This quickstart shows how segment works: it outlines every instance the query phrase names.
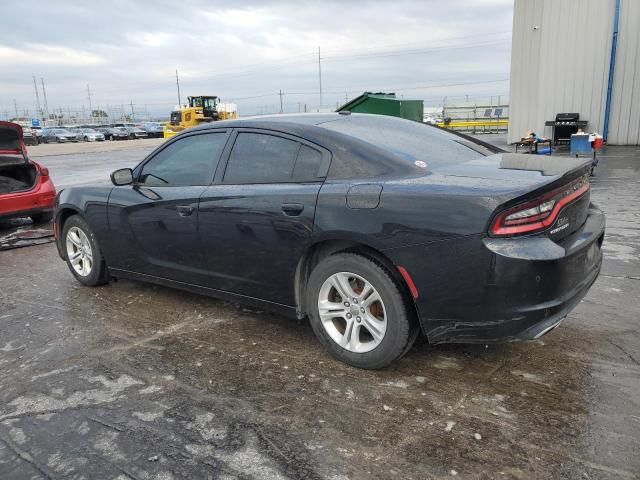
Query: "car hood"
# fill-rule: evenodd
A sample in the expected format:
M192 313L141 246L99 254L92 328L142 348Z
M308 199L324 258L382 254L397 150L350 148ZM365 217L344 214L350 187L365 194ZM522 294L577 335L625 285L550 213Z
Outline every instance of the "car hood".
M23 129L20 125L10 122L0 121L0 163L4 162L4 158L11 159L11 163L14 164L17 158L21 158L24 163L28 163L27 150L24 141Z

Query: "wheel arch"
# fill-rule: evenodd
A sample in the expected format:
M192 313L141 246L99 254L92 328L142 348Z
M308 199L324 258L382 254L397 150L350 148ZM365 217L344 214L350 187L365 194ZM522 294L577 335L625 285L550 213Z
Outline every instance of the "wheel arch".
M64 225L69 218L74 215L80 215L83 219L84 217L81 210L74 206L64 205L57 208L54 220L56 236L56 245L60 257L64 260L66 260L66 255L62 243L62 234L64 229Z
M294 286L295 290L296 311L298 318L304 318L307 314L305 305L306 287L313 268L325 258L338 253L352 253L364 256L384 268L397 284L414 319L417 323L417 311L414 299L407 284L393 261L378 248L360 239L334 237L319 239L310 245L299 260L296 270Z

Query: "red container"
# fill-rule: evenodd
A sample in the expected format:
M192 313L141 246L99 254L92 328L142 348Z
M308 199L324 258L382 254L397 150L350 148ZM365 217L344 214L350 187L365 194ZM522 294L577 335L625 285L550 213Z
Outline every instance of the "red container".
M603 144L603 138L601 137L596 137L593 143L593 149L598 150L602 148Z

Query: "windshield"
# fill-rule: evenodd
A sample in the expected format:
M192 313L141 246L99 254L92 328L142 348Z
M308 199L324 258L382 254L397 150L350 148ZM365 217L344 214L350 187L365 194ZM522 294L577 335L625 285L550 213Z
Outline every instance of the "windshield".
M425 162L431 168L460 163L480 158L492 154L489 150L468 140L435 127L413 121L381 115L371 115L365 116L351 115L338 119L319 124L318 126L352 136L381 148L411 163L418 161Z

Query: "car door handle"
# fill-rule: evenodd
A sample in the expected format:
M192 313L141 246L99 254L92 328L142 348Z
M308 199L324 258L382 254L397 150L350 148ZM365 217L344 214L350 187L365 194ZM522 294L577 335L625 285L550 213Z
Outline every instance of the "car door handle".
M285 215L290 216L296 216L300 215L303 211L304 210L304 206L303 204L295 203L283 203L281 206L282 211Z
M192 206L177 206L177 210L179 215L183 217L191 216L194 210Z

